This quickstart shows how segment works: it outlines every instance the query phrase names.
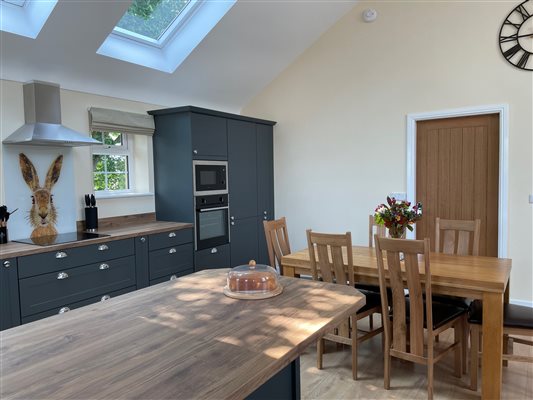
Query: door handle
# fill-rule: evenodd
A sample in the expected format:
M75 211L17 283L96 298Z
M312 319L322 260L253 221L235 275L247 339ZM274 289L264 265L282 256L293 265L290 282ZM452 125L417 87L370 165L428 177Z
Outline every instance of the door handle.
M169 249L169 254L173 254L177 252L178 251L174 248L170 248L172 249Z
M56 253L55 258L58 259L66 258L69 255L66 252L60 251Z
M99 267L100 270L104 270L109 269L110 265L109 267L109 264L105 263L102 263Z
M109 249L109 247L105 244L101 244L103 245L99 245L98 248L99 251L104 251Z
M176 237L176 233L174 232L170 232L168 235L169 239L170 238Z
M218 251L216 247L214 248L212 248L210 252L212 253L210 254L216 254Z

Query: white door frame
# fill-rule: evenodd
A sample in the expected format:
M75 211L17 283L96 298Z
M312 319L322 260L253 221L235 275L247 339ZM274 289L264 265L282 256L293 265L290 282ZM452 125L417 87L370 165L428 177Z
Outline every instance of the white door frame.
M508 251L508 149L509 129L508 125L509 117L509 106L506 104L498 104L436 111L431 112L407 114L407 199L414 200L416 195L416 125L418 121L485 114L499 114L499 192L498 215L498 257L507 257ZM416 231L409 234L409 236L414 239Z

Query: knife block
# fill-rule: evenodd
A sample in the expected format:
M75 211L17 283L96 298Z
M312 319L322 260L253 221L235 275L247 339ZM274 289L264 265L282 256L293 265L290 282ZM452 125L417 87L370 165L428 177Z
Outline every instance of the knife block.
M85 227L87 231L93 231L97 230L98 226L98 208L96 207L86 207L85 210Z

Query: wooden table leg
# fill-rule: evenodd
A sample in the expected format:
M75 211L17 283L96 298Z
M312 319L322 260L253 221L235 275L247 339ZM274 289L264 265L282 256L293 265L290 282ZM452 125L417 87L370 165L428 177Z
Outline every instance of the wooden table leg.
M501 398L502 368L503 328L503 293L484 293L483 298L483 343L482 366L482 399L488 399L495 400Z
M295 271L294 267L285 266L284 264L283 269L283 275L289 277L295 277Z

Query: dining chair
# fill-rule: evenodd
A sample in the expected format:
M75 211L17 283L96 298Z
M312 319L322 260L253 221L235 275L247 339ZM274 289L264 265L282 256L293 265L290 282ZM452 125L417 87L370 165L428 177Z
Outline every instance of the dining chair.
M478 382L478 374L480 350L480 342L482 327L482 302L477 300L471 304L468 320L470 328L470 339L471 343L470 352L470 388L477 392ZM512 304L504 304L503 331L503 335L516 335L533 337L533 308L529 307ZM510 351L506 348L502 355L503 360L525 362L533 363L533 357L522 355L514 355L512 351L512 347L514 343L519 343L533 346L533 341L511 336L508 337Z
M380 237L386 237L387 235L387 230L385 226L383 225L378 225L375 221L374 215L369 215L369 247L373 249L374 243L374 235L376 234Z
M469 255L476 256L479 254L479 247L481 219L469 220L450 220L437 217L435 221L435 252L439 253L469 256ZM472 300L456 296L438 295L433 297L433 301L436 301L462 307L467 310ZM465 326L463 332L463 339L464 343L463 350L463 368L466 369L466 359L468 336L468 327Z
M454 369L457 377L461 377L462 367L462 354L461 347L463 338L460 333L466 322L466 312L462 307L432 302L430 258L430 243L428 238L421 240L414 240L381 238L375 235L376 253L382 305L384 310L389 308L389 301L386 295L387 279L392 290L392 319L384 317L384 388L390 389L391 356L427 366L427 383L428 399L433 399L433 386L434 364L449 352L454 351L455 355ZM435 335L455 326L454 342L439 350L435 348ZM409 297L403 296L406 288L409 292ZM400 253L403 253L404 261L400 262ZM424 338L424 328L427 332L426 344ZM424 273L423 277L420 272L420 267ZM424 256L421 262L419 256ZM386 259L387 271L385 266Z
M291 253L286 221L286 217L279 218L281 219L267 221L263 221L270 266L278 270L281 275L283 273L282 268L281 259L283 256Z
M387 237L387 229L384 225L380 225L375 222L374 215L370 214L369 217L369 224L368 228L369 234L369 247L373 249L374 243L374 235L376 234L381 237ZM368 284L364 283L356 283L355 286L357 289L368 290L379 293L379 285ZM373 329L374 318L372 313L369 317L369 325L370 329Z
M312 277L315 281L320 279L326 282L354 286L355 279L352 246L351 233L339 234L329 234L313 232L308 228L307 235ZM323 354L326 340L351 346L352 356L352 379L357 380L357 348L358 344L371 338L383 331L383 326L366 331L358 330L357 325L358 321L374 313L382 313L380 294L370 291L360 290L366 297L366 304L346 321L332 330L317 341L317 369L323 369Z
M471 255L475 256L479 255L479 247L481 219L469 220L448 220L437 217L435 221L435 252L440 253L460 255Z

